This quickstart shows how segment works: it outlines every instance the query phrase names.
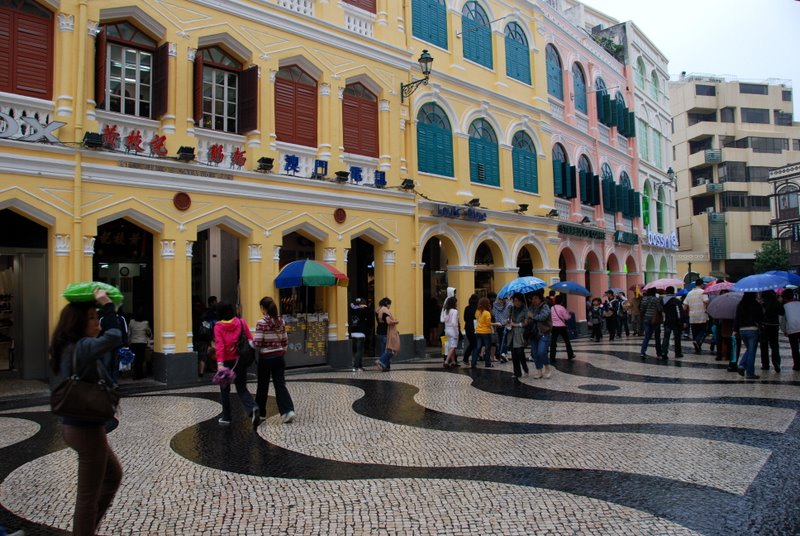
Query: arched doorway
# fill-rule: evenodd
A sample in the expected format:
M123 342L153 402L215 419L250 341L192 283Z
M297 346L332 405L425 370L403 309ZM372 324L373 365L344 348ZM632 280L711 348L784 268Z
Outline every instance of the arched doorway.
M516 265L518 269L518 277L535 276L544 269L544 262L540 252L534 244L525 244L520 250L517 256L517 260Z
M447 265L451 262L457 262L456 250L450 239L444 236L434 236L426 242L422 252L423 272L423 325L424 335L428 344L432 346L439 346L440 312L447 294L447 289L450 284L448 277ZM462 308L464 304L459 304Z
M125 219L120 218L98 226L94 248L93 265L93 280L109 283L119 288L124 297L122 309L126 318L135 311L140 311L153 327L154 302L153 297L153 235L147 230Z
M349 281L348 288L348 307L358 298L362 299L367 305L369 311L375 311L375 278L374 245L361 237L352 239L347 261L347 273ZM374 355L374 325L375 315L370 313L367 317L367 325L364 329L366 334L365 349L366 355Z
M0 228L12 232L0 232L0 372L4 378L44 379L48 377L46 356L49 336L47 319L49 315L47 250L49 229L9 209L2 209L0 213Z
M476 250L474 261L475 270L474 281L475 292L481 297L485 296L494 291L494 279L495 257L500 258L496 251L496 245L488 241L484 241L479 244Z

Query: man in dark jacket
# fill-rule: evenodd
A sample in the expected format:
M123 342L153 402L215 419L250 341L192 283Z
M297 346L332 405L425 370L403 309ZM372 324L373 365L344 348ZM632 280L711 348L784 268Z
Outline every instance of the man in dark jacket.
M682 351L681 342L683 322L682 318L683 306L681 302L675 295L675 288L671 286L666 288L666 295L662 298L664 319L664 337L662 345L662 353L661 358L664 360L668 359L670 335L674 333L675 345L675 358L683 358Z

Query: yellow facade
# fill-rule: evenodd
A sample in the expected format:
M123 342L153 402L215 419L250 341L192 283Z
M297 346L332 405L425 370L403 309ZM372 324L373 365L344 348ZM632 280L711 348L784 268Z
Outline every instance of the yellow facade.
M526 250L535 274L547 280L558 273L558 234L541 205L552 207L552 171L549 158L544 60L537 26L541 15L526 2L490 3L492 20L505 16L523 26L530 42L531 85L506 77L502 22L492 23L493 70L465 61L461 48L461 16L448 9L448 50L436 47L412 36L412 3L378 0L376 13L369 15L340 2L273 1L263 2L231 1L221 10L218 3L199 1L127 3L118 1L68 1L39 3L54 12L52 101L0 92L2 112L14 116L35 114L43 125L55 120L65 124L53 132L61 144L0 138L0 206L47 228L47 315L51 329L65 300L59 295L69 282L95 279L99 227L122 218L152 235L153 315L156 353L184 355L192 351L193 244L202 230L221 229L238 240L239 299L243 315L253 325L259 316L258 299L278 293L272 282L278 274L284 237L293 232L314 243L314 258L327 261L346 273L352 241L358 237L374 248L374 300L389 296L407 343L423 337L423 249L432 240L440 241L449 285L462 289L461 309L475 286L475 255L482 243L492 252L492 285L495 290L517 275L517 257ZM157 120L95 109L96 33L104 24L126 20L159 44L169 44L167 112ZM193 120L192 61L199 48L216 44L247 66L259 67L257 129L239 135L198 128ZM276 140L275 72L293 62L317 76L317 147L294 147ZM370 160L344 152L341 93L351 81L361 81L378 95L380 156ZM453 128L454 177L418 173L416 117L422 104L434 102L446 110ZM498 135L500 186L485 186L470 182L468 128L478 116L490 123ZM329 173L355 165L386 172L387 189L281 174L281 165L288 154L300 155L302 167L317 158L329 162ZM115 125L123 138L138 129L145 143L155 134L166 136L167 157L87 148L80 143L86 133L100 133ZM534 140L539 158L537 195L513 189L511 135L522 129ZM331 348L344 353L350 295L342 286L318 289L313 299L328 313ZM435 57L430 81L402 103L399 85L420 77L416 61L423 48ZM206 165L204 157L212 144L223 145L227 156L235 147L246 151L247 161L242 168ZM459 206L479 197L484 222L434 216L437 205ZM174 156L181 145L197 148L197 163L180 162ZM276 168L270 173L257 172L259 157L275 158ZM25 377L41 376L43 367L22 360ZM177 193L189 194L190 207L176 208ZM405 177L415 181L414 191L398 187ZM528 213L514 212L522 202L530 206Z

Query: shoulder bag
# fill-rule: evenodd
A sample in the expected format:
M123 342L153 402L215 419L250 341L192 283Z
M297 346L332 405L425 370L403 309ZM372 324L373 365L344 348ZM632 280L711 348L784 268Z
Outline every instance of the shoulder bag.
M250 346L248 337L245 334L245 329L243 324L237 341L236 349L239 363L245 368L249 367L255 361L255 350Z
M120 397L117 391L105 383L101 378L96 381L83 380L76 374L76 360L75 349L73 349L72 362L72 375L57 386L51 394L51 408L54 414L79 420L104 422L112 419L117 411ZM97 368L101 366L97 361ZM102 378L102 373L98 376Z

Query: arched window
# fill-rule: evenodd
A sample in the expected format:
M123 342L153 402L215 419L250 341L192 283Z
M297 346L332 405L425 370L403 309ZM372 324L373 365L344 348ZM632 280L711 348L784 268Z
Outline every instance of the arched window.
M610 122L611 112L611 100L605 83L602 78L597 78L595 82L595 87L596 103L598 122L608 126Z
M343 135L345 152L358 154L375 158L379 157L378 98L361 83L348 84L343 93L342 105L343 109Z
M534 144L530 136L525 131L519 131L515 133L512 142L512 161L514 189L532 193L538 193L538 171L537 152Z
M587 98L585 77L582 68L578 63L574 63L572 68L573 80L573 86L574 102L576 110L586 114L587 112Z
M49 100L52 99L52 80L54 48L53 40L54 28L54 15L34 1L2 1L0 5L0 91Z
M426 172L450 177L454 176L453 165L453 146L451 125L444 111L437 104L429 103L422 106L417 116L417 139L418 167L420 172Z
M490 69L494 67L493 66L491 23L483 8L475 1L468 1L464 6L462 10L462 29L463 51L464 58L473 61Z
M317 81L296 65L283 67L276 73L275 84L275 111L276 133L278 141L311 147L317 147Z
M447 8L444 0L412 0L412 26L414 38L415 37L444 49L448 49L447 24Z
M563 89L562 64L558 53L554 45L548 44L546 48L546 60L547 84L548 94L557 98L563 101Z
M644 188L642 199L642 223L645 229L648 229L650 225L650 199L652 195L651 190L650 183L646 181Z
M575 166L570 166L568 160L565 149L561 144L558 143L553 146L552 152L554 183L554 195L566 199L571 199L576 197L576 170Z
M199 127L233 133L241 133L255 129L257 124L257 93L258 71L256 67L246 70L242 70L242 63L217 45L199 49L195 57L195 120Z
M636 60L636 66L634 70L635 82L636 86L641 89L644 89L645 79L645 67L644 62L641 56Z
M157 42L128 22L121 21L103 25L96 39L96 77L95 92L96 108L131 115L148 118L158 118L166 112L168 60L168 45L157 48Z
M604 211L609 214L617 213L617 186L615 182L612 170L608 163L603 163L601 167L603 201Z
M499 186L499 159L498 154L499 148L495 131L485 119L477 119L469 126L469 148L470 176L471 182L488 185Z
M511 22L505 28L506 69L508 77L518 80L527 84L531 84L530 61L530 53L527 39L521 27L515 22Z
M664 212L666 207L664 190L661 186L658 191L657 208L657 233L664 233L664 228L665 216Z
M654 99L658 99L658 96L660 88L660 83L659 78L657 73L654 69L651 73L650 83L649 88L649 92L650 96Z

